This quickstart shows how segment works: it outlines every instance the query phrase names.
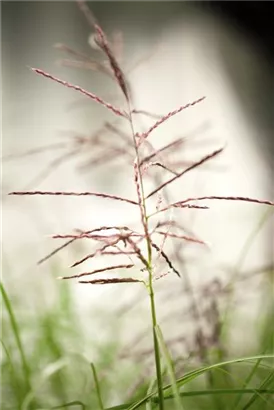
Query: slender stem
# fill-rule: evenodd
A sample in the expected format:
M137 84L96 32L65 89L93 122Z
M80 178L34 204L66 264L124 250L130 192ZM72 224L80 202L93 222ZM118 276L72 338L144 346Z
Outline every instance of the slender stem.
M150 269L151 273L149 275L149 291L150 299L151 311L153 330L154 352L156 369L157 381L158 393L159 405L159 409L162 410L164 409L164 402L163 385L162 378L161 365L160 350L156 332L157 321L155 304L153 287L152 282L152 270Z
M147 256L148 268L147 268L149 276L148 286L147 286L150 298L151 315L153 335L155 362L157 380L158 394L158 398L159 410L164 410L164 400L163 387L161 367L161 363L160 350L156 332L157 320L153 286L153 279L152 256L152 249L150 237L148 233L148 217L146 209L143 180L141 172L140 160L138 148L136 141L130 104L128 100L128 107L129 117L132 134L136 155L138 177L140 184L141 206L141 217L144 228L147 246Z

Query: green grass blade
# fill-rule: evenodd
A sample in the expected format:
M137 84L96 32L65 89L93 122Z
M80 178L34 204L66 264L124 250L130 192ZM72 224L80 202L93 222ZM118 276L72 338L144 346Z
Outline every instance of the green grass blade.
M61 359L60 360L54 363L53 363L45 369L44 368L44 373L38 382L36 382L36 387L29 391L29 392L26 396L21 406L21 410L29 410L30 406L34 401L35 403L35 397L36 397L39 390L45 383L48 380L68 364L67 360ZM51 369L49 371L48 369L51 365Z
M247 387L249 383L255 374L259 366L262 359L258 359L253 367L250 372L248 376L245 381L243 388L245 388L246 385ZM239 395L235 400L233 408L236 410L242 397L240 393Z
M227 394L231 395L240 393L245 394L250 394L254 393L255 395L258 394L272 394L274 393L274 389L215 389L211 390L207 389L208 390L200 390L188 392L181 392L180 395L186 397L201 396L210 395L214 395ZM165 399L173 398L173 394L170 395L166 396L165 395Z
M30 371L26 358L21 340L20 335L19 328L16 321L15 317L10 300L6 291L2 283L0 283L0 287L1 293L5 306L7 310L11 326L17 346L20 356L22 367L27 389L31 389L30 376Z
M174 368L173 362L166 345L160 328L158 325L155 325L155 330L159 345L162 352L162 355L164 358L169 375L171 383L171 387L173 392L174 400L175 398L176 408L179 410L183 410L183 407L181 401L180 394L178 386L176 382L176 378Z
M150 383L148 388L147 393L149 395L153 392L155 385L156 387L157 379L152 379ZM146 404L146 410L152 410L152 400L148 400Z
M19 408L22 400L23 394L21 390L21 386L17 376L16 369L12 361L12 359L8 349L3 341L1 339L0 343L1 342L3 349L5 352L8 362L10 368L11 376L11 382L13 385L14 390L13 390L16 397L18 404L18 406ZM2 376L3 378L3 374L2 372Z
M178 385L181 386L194 379L207 371L220 367L233 364L240 363L247 361L252 361L260 359L272 359L274 358L274 354L271 354L267 355L261 355L241 358L225 361L215 364L203 367L190 372L186 374L181 378L178 379L177 382ZM143 404L150 398L156 394L155 392L148 395L146 396L140 400L129 407L128 406L128 410L134 410L138 408ZM164 385L163 390L167 390L172 386L169 384L165 386Z
M247 395L250 394L274 394L274 389L215 389L211 390L207 389L208 390L199 390L188 392L181 392L179 396L186 397L204 396L211 395L228 395L239 394L239 393ZM129 408L130 404L123 404L105 409L106 410L125 410ZM174 398L173 394L170 394L165 396L165 400L168 400ZM152 401L156 403L158 402L158 398L152 398Z
M60 405L52 407L51 408L50 410L56 410L64 408L66 408L77 405L83 410L87 409L86 408L85 404L79 401L74 401Z
M91 363L91 366L93 374L95 386L98 399L99 406L100 410L104 410L104 408L101 394L99 382L97 375L97 373L95 367L93 363Z
M265 389L271 382L274 378L274 369L265 379L262 383L260 387L260 389ZM243 408L243 410L247 410L259 397L263 399L259 394L254 393L253 395L248 402Z
M85 404L80 401L73 401L71 402L66 403L56 406L52 407L48 407L38 408L35 410L56 410L64 408L68 408L72 406L78 406L83 410L87 409L86 408Z

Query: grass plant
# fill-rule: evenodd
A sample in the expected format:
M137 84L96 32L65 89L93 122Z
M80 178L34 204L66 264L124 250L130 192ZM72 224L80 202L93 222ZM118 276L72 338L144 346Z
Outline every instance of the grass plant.
M124 158L131 165L132 180L136 193L135 198L127 198L102 192L53 191L31 190L10 192L14 196L85 196L98 197L108 201L120 201L135 209L139 219L139 226L100 226L84 231L77 230L71 233L53 235L53 240L64 240L63 244L41 259L38 264L46 262L66 247L83 240L90 241L93 251L72 263L72 268L79 268L87 261L102 257L113 258L111 264L100 268L60 277L63 281L74 279L85 286L116 284L121 286L125 283L143 287L147 293L149 300L154 361L154 374L150 381L147 376L132 396L132 401L108 408L103 404L111 400L100 366L84 360L79 364L80 372L87 374L88 392L67 369L70 364L69 356L63 351L57 333L58 315L63 316L63 311L57 309L45 318L43 330L38 343L52 360L51 365L41 376L41 380L35 388L33 378L37 376L35 368L26 356L20 334L20 329L8 293L1 284L1 292L10 329L8 339L14 337L15 344L12 351L18 351L20 360L14 358L4 337L2 343L5 355L4 368L7 387L14 395L13 404L3 403L3 409L49 409L69 408L110 410L146 408L171 409L218 409L238 409L261 408L268 410L274 407L273 371L269 365L274 357L271 353L259 354L211 363L211 357L217 357L220 334L217 304L212 301L210 313L215 317L215 341L206 345L202 329L197 325L197 340L199 365L194 368L191 361L185 360L182 370L171 353L170 344L166 342L158 321L155 297L155 282L163 279L168 274L174 276L174 281L182 281L184 277L183 268L163 249L168 239L175 239L180 243L191 243L198 247L208 246L203 240L187 232L177 221L164 216L174 208L188 212L192 210L206 213L212 201L236 201L272 207L273 201L229 194L222 197L211 193L206 196L184 198L175 202L169 201L168 190L173 183L191 171L212 162L221 155L226 147L217 147L199 159L176 168L169 157L183 140L177 139L159 149L153 147L149 137L155 130L173 117L206 102L204 95L163 115L135 109L130 85L126 75L127 71L122 69L121 56L118 41L109 40L86 3L78 0L79 6L95 34L94 39L104 61L94 61L64 45L58 45L62 50L79 58L77 66L89 65L89 69L99 71L113 80L120 90L116 105L81 87L60 79L40 69L30 68L34 73L46 79L73 90L102 106L113 114L115 119L112 123L104 123L101 130L88 138L74 138L68 155L80 155L91 147L95 150L99 148L101 155L96 155L83 162L85 167L97 166L101 162L105 167L114 157ZM138 115L145 115L153 119L152 125L142 132L138 132ZM75 382L78 393L72 401L69 397L70 385ZM57 405L46 404L51 393L62 401ZM159 181L151 171L155 167L163 172ZM203 380L204 388L193 389L198 378ZM199 314L193 301L193 316L199 323ZM151 191L147 190L147 180L153 181L155 185ZM164 267L163 273L157 270L158 259ZM231 386L220 386L221 382L228 380L228 374ZM76 66L76 61L66 60L66 65ZM256 374L256 384L250 387L251 382ZM111 134L112 138L103 139L104 134ZM242 365L242 373L233 369ZM128 131L119 127L121 120ZM68 160L67 151L60 159ZM22 373L19 379L18 362ZM58 163L50 164L53 170ZM133 370L132 378L138 380ZM166 373L170 382L166 384ZM163 196L167 199L163 205ZM120 274L112 275L113 271Z

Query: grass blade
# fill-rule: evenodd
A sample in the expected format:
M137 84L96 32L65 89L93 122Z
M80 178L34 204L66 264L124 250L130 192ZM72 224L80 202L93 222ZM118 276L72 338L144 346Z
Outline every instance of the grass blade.
M164 340L160 327L156 324L155 329L155 330L159 345L163 355L169 375L171 383L171 387L173 392L173 395L175 399L176 407L179 410L183 410L183 407L181 401L180 394L178 386L176 382L176 378L174 368L173 362L167 347Z
M3 340L0 340L2 346L7 358L8 363L10 368L11 376L11 381L13 385L13 390L16 396L18 404L18 407L20 407L22 396L20 381L18 379L17 372L16 374L16 369L12 361L12 359L8 349ZM3 369L2 371L2 384L3 382Z
M224 394L222 395L245 394L274 394L274 389L211 389L213 390L208 389L206 390L199 390L188 392L181 392L179 396L186 397L204 396L209 395L219 395ZM128 403L123 404L112 407L105 409L106 410L125 410L129 409L130 404L129 403ZM172 394L165 396L165 400L168 400L174 398L173 394ZM156 403L158 402L158 398L152 398L151 400Z
M4 304L7 310L11 326L19 353L21 361L22 367L23 372L26 384L26 388L29 390L31 389L30 378L30 371L26 358L21 340L19 329L19 328L16 321L14 311L13 313L12 305L3 284L1 282L0 285L0 289Z
M154 389L155 388L157 383L157 379L153 379L153 381L152 379L148 388L147 393L148 394L152 393ZM146 404L146 410L152 410L152 400L148 400Z
M78 406L83 410L87 409L86 408L85 404L80 401L73 401L71 402L65 403L57 406L51 407L45 407L37 409L35 410L56 410L64 408L68 408L74 406Z
M98 399L99 406L100 410L104 410L104 408L101 394L99 382L97 375L97 373L95 367L93 363L91 363L91 366L93 374L95 386Z
M267 387L274 378L274 369L265 379L261 384L260 389L266 389ZM264 400L259 393L254 392L253 396L252 396L248 402L243 408L243 410L247 410L259 397L263 399Z
M215 364L203 367L189 372L182 377L176 380L177 386L182 386L202 374L213 369L228 365L250 361L262 359L274 359L274 354L269 354L267 355L262 355L246 357L225 361ZM131 405L127 410L134 410L138 408L143 404L149 399L155 395L155 392L148 395ZM164 385L163 390L171 389L171 384L169 384L165 386Z
M249 383L256 372L258 368L261 361L259 358L251 370L248 376L245 381L243 388L245 388L246 385L247 387ZM236 408L237 408L242 396L239 393L239 395L236 399L234 403L233 409L234 408L236 410Z

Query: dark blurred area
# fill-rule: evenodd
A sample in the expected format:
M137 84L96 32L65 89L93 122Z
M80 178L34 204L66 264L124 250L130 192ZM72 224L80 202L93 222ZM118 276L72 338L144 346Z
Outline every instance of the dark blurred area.
M119 14L126 17L130 14L140 21L140 25L145 20L150 19L155 25L162 24L167 20L176 16L179 10L183 12L187 6L195 7L211 14L214 13L219 17L225 19L227 23L236 27L246 35L250 37L250 40L256 43L264 54L266 58L273 61L274 55L274 48L273 44L274 38L273 18L274 6L272 1L202 1L188 2L178 1L174 2L170 1L157 2L157 15L155 15L156 7L154 1L135 2L135 1L93 1L89 2L99 19L103 16ZM2 1L2 22L5 30L5 23L20 25L20 17L19 12L21 8L21 17L26 18L25 14L28 8L30 12L35 12L36 7L43 8L53 6L51 1L39 1L33 2L23 1ZM69 9L76 11L76 7L75 2L65 2L69 13ZM62 2L55 1L55 8L62 7ZM28 13L31 21L34 16L30 13ZM26 11L22 13L22 7Z
M206 1L202 2L197 2L202 8L208 12L212 12L227 20L228 23L233 25L250 37L250 41L252 41L258 45L264 54L266 59L273 61L274 55L274 34L273 19L274 7L272 1Z

